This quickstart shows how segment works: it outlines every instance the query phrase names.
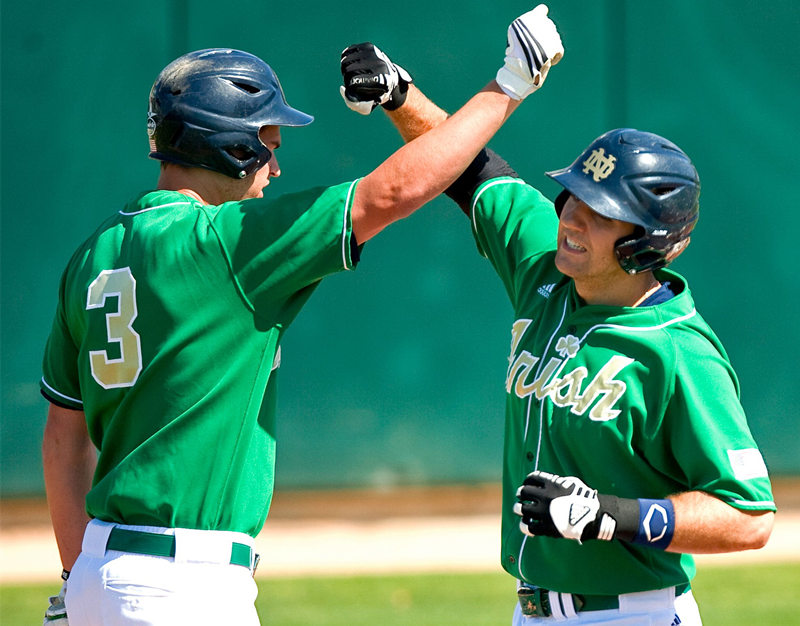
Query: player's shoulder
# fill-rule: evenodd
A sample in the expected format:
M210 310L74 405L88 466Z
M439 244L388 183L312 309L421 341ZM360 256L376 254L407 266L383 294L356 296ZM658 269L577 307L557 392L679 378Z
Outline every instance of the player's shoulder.
M664 331L674 336L676 340L696 344L698 350L718 350L719 339L698 309L687 280L675 271L663 269L657 272L658 279L663 283L667 283L675 295L665 302L654 307Z
M356 185L360 181L356 180L328 186L317 186L289 192L277 195L268 194L260 198L253 198L225 203L213 208L213 214L235 212L245 215L249 214L254 215L261 213L295 215L313 207L323 210L334 207L339 207L343 204L350 206Z
M543 193L520 177L502 176L489 179L480 184L474 192L472 200L473 210L477 206L495 202L522 201L532 205L544 205L550 208L554 205Z

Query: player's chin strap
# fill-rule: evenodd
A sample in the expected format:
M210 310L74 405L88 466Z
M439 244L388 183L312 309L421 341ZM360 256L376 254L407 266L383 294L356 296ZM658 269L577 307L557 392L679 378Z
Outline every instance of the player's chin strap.
M672 502L667 499L629 499L599 494L574 476L563 477L545 472L535 471L528 475L517 493L518 502L514 506L514 512L521 517L520 528L526 535L533 536L539 535L583 541L595 539L608 541L616 539L665 550L672 540L675 527L675 514Z

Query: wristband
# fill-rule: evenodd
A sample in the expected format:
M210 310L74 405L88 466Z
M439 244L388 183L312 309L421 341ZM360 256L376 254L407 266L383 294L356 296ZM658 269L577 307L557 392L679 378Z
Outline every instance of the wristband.
M675 518L674 507L671 501L667 499L656 500L652 499L638 499L639 515L637 532L631 542L664 550L668 547L673 537L675 526Z
M615 539L664 550L668 547L674 534L675 524L674 506L669 499L630 499L598 494L600 508L596 520L583 531L582 540L595 538L608 541Z
M389 100L381 105L385 110L393 111L397 109L405 103L409 87L409 83L404 81L401 79L398 84L392 92Z
M69 577L70 573L71 572L65 569L62 569L62 571L61 576L62 580L67 581Z

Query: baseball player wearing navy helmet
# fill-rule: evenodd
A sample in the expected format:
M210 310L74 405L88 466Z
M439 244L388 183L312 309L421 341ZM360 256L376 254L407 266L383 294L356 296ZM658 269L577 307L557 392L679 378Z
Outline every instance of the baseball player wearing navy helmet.
M510 350L504 381L506 393L501 554L503 568L517 581L514 626L543 623L697 625L701 618L690 587L696 569L690 553L728 552L763 547L771 531L775 508L767 469L750 431L739 397L739 384L723 346L696 309L686 278L666 268L686 247L698 218L700 180L690 158L671 141L652 133L624 127L598 136L568 168L547 173L564 188L553 203L524 181L494 152L485 148L447 192L469 216L479 252L489 260L504 285L513 309ZM346 101L376 102L375 93L360 88L393 62L370 43L346 48L341 65ZM542 4L508 30L508 61L496 80L511 97L523 97L516 80L515 50L532 66L538 61L538 33L531 25L548 13ZM407 142L434 130L449 117L410 83L404 105L386 112Z
M263 191L281 172L276 155L284 127L308 125L312 117L288 106L275 72L259 58L238 50L210 49L189 53L167 65L151 89L147 123L152 157L161 162L157 188L140 193L104 222L76 250L62 275L55 317L44 355L41 391L50 403L43 444L45 487L65 577L60 594L52 597L44 622L53 626L216 624L257 625L254 538L264 524L272 498L275 454L275 385L283 335L323 277L356 267L362 245L391 223L406 216L443 191L463 171L518 105L492 80L449 121L397 151L371 173L354 181L268 198ZM400 95L403 78L395 71L381 87ZM550 55L561 54L556 28L549 23ZM457 151L442 148L469 133Z

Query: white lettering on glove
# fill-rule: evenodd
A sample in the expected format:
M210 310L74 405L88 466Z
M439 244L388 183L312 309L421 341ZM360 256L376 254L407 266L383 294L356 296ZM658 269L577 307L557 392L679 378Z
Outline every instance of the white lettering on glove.
M564 53L564 48L555 24L547 17L548 6L541 4L514 20L508 29L505 63L497 72L496 81L503 91L510 97L516 100L522 100L542 86L551 67L560 61Z
M401 79L409 84L413 80L406 70L400 66L393 63L385 53L374 45L374 54L386 64L386 71L370 76L366 76L362 79L369 81L373 87L379 84L382 88L380 97L374 100L361 101L348 99L345 86L340 86L340 93L346 105L352 110L363 115L369 115L377 106L385 104L391 99L393 91L397 88ZM358 81L360 77L354 77L353 82Z

